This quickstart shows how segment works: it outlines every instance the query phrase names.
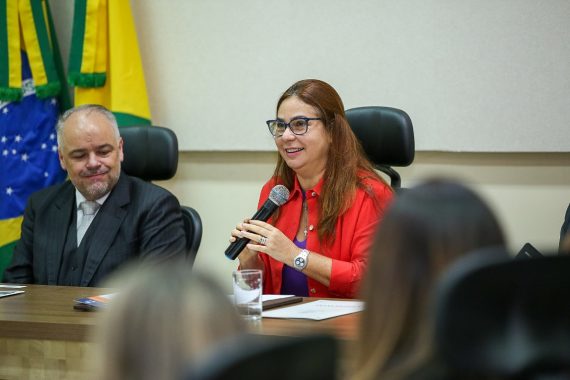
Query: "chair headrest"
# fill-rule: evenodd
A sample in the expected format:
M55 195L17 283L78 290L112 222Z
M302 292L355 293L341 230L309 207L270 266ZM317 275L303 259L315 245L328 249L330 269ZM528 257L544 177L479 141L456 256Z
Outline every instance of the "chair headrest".
M268 378L279 380L295 379L300 380L335 380L337 372L338 343L335 337L323 335L311 335L300 337L281 337L265 336L248 334L235 337L217 345L206 359L196 367L190 369L187 378L189 380L222 380Z
M453 369L491 375L514 376L565 371L570 370L570 256L548 256L523 260L514 260L507 256L485 252L471 255L457 262L443 277L438 288L436 298L436 344L443 361Z
M401 167L410 165L413 162L415 154L415 142L412 122L408 114L402 110L394 108L377 106L368 106L364 107L353 108L346 111L346 117L353 131L361 143L369 159L376 165L399 166Z
M122 168L124 172L132 176L138 177L146 181L159 180L166 180L172 178L176 173L178 162L178 145L177 138L174 132L169 129L161 127L136 126L118 128L123 139L124 160L122 164Z

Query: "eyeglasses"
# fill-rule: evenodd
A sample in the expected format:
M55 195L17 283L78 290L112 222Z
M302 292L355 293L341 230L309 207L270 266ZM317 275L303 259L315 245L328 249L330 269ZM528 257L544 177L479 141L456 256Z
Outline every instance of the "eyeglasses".
M274 137L279 137L283 135L288 126L294 135L303 135L308 131L309 121L314 120L323 120L320 118L316 118L298 117L293 119L288 123L281 120L270 120L266 121L270 132Z

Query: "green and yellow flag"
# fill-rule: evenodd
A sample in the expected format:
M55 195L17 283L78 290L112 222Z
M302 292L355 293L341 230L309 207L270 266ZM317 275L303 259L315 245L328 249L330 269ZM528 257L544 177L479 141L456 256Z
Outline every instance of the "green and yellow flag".
M54 48L58 49L51 25L51 18L48 5L44 0L0 0L0 100L7 101L16 101L21 99L23 95L22 82L22 66L21 51L26 50L34 82L37 98L44 99L60 94L61 86L54 58Z
M13 249L20 237L22 218L27 200L31 193L64 180L65 172L61 169L58 159L55 126L60 111L69 108L69 95L66 90L59 50L48 4L46 0L0 0L0 281L2 281L4 269L11 261Z
M69 83L75 87L75 105L90 104L100 104L111 110L116 115L119 126L138 125L150 125L151 118L137 37L129 0L76 0L75 4L68 77Z

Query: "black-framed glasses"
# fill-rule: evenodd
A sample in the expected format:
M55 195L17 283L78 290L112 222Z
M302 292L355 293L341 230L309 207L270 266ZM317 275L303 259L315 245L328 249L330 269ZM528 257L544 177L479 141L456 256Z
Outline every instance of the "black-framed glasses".
M283 135L288 127L294 135L303 135L308 131L309 121L314 120L323 120L320 118L296 117L288 123L281 120L271 120L265 121L268 127L271 134L275 137L279 137Z

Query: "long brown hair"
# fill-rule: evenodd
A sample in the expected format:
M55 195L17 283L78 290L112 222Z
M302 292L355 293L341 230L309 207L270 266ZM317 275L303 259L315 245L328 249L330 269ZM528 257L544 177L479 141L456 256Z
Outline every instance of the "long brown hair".
M357 188L364 188L362 180L367 177L376 179L385 182L374 170L372 165L366 157L360 143L352 131L346 119L343 102L334 88L325 82L314 79L307 79L296 82L284 92L278 101L276 108L276 114L282 102L288 98L295 96L305 103L312 106L317 110L325 126L325 131L330 136L331 144L325 169L323 191L320 200L318 235L321 241L334 237L334 230L337 219L348 208ZM278 153L277 165L273 176L290 190L294 186L295 174Z
M502 230L494 214L484 201L466 187L449 181L433 180L398 195L388 208L379 226L369 255L368 270L364 278L361 297L366 301L366 309L362 316L359 339L355 379L374 379L379 378L390 380L403 379L432 360L433 338L429 312L432 291L440 275L454 260L472 250L492 246L503 246L505 242Z

